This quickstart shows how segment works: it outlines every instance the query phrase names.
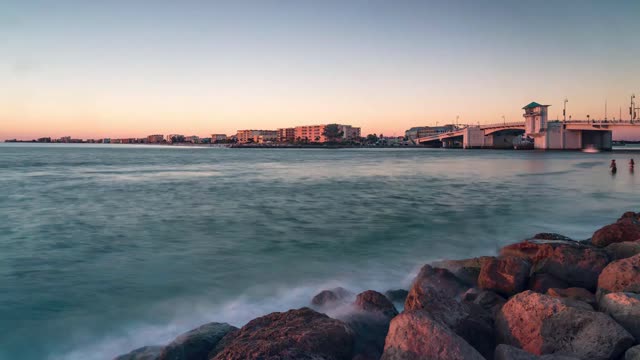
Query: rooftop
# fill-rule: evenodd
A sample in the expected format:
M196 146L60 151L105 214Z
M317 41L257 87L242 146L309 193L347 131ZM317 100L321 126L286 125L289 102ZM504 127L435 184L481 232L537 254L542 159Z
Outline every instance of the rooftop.
M536 102L532 102L522 108L523 109L530 109L538 107L547 107L551 105L542 105Z

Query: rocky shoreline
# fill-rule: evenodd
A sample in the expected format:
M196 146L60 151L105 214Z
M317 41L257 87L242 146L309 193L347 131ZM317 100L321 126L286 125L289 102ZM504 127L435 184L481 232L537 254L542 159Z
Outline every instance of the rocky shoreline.
M115 360L233 360L248 359L367 360L372 359L395 360L473 360L492 359L501 360L640 359L640 213L626 212L617 222L598 229L589 240L576 241L561 235L546 233L503 247L496 256L434 262L423 266L409 290L390 290L384 294L371 290L356 295L343 287L322 291L310 300L309 307L273 313L254 319L239 329L224 323L209 323L181 335L168 345L144 347L120 356Z

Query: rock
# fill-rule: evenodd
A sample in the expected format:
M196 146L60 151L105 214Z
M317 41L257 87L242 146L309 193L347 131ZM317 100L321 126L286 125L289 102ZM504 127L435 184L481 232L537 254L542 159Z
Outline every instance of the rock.
M168 345L163 348L157 360L208 360L208 355L217 345L221 339L229 333L238 329L226 323L214 323L206 324L185 333L179 336Z
M634 213L629 212L624 214L617 222L603 227L594 233L591 240L593 245L600 247L604 247L610 244L615 243L629 241L634 241L640 239L640 222L639 215Z
M567 240L555 240L531 239L506 246L500 249L499 253L501 257L506 257L511 256L520 257L527 260L534 265L538 261L549 256L556 247L566 246L579 248L585 246L578 242Z
M516 257L505 257L503 258L496 258L485 261L481 269L480 275L478 279L478 284L481 289L490 290L505 296L510 296L522 291L526 288L530 270L530 263L522 258Z
M635 241L621 242L617 243L613 243L605 247L605 251L611 260L617 260L631 257L635 255L640 254L640 239Z
M539 233L535 235L534 235L532 239L541 240L556 240L569 241L573 241L572 239L566 236L560 234L554 233Z
M380 313L390 319L399 314L392 302L380 293L372 290L368 290L357 295L354 303L356 308L364 311L371 312Z
M397 316L392 320L385 343L384 350L381 360L484 360L483 356L470 345L457 335L443 323L435 319L426 311L417 310L405 312Z
M566 289L550 288L546 293L547 295L560 298L564 298L582 301L588 304L593 307L597 305L596 299L594 294L583 288L564 288Z
M354 336L353 331L344 323L308 308L273 313L254 319L237 331L227 335L209 357L215 360L237 360L278 359L282 360L313 359L351 360L353 348Z
M447 269L468 286L477 286L478 278L482 264L488 260L495 258L493 257L486 256L482 257L458 260L449 260L439 261L431 264L432 267Z
M558 355L552 354L540 356L534 355L527 352L521 349L509 345L501 344L496 347L494 360L578 360L578 358L564 355Z
M640 360L640 345L636 345L627 350L624 357L624 360Z
M637 339L640 339L640 294L617 292L603 295L600 299L599 303L600 311L607 313L618 323Z
M488 358L492 358L494 349L495 333L493 327L493 320L491 314L475 303L461 302L445 293L436 291L427 287L420 302L409 302L412 293L414 293L413 287L407 300L407 305L405 305L405 311L414 310L424 310L428 312L430 316L448 327L465 340L484 356Z
M640 254L629 258L613 261L604 268L598 279L598 293L619 292L629 292L640 293Z
M399 289L395 290L389 290L385 292L385 296L391 301L395 303L400 303L404 304L405 301L408 294L408 291L403 289Z
M545 273L565 282L571 287L581 287L595 292L597 286L598 276L609 262L609 258L605 252L599 249L595 249L590 247L562 246L557 246L544 258L537 261L532 269L532 273L538 274Z
M529 282L528 288L533 291L541 293L545 293L551 288L565 288L569 287L568 283L564 281L560 280L549 274L541 273L537 273L531 275Z
M561 299L529 291L525 291L512 297L501 309L496 320L496 327L500 342L519 347L529 352L537 355L550 354L563 354L575 356L582 359L615 359L634 343L634 339L627 331L605 314L586 310L568 305Z
M424 265L415 279L405 302L405 310L421 309L429 304L431 295L435 293L441 293L446 297L457 298L469 288L466 284L459 279L452 273L445 269L434 268L429 265Z
M353 354L355 360L375 360L379 359L383 352L386 336L388 332L390 322L398 313L392 303L383 295L375 291L369 290L357 295L356 300L353 305L355 311L338 318L347 324L355 332L355 338Z
M506 301L503 297L494 292L487 290L473 288L464 293L461 300L468 302L476 304L480 306L487 311L494 317Z
M157 360L164 346L146 346L134 350L126 354L117 357L112 360Z
M314 306L320 307L331 306L346 301L353 296L353 293L348 290L341 287L337 287L332 289L322 291L314 296L311 302Z

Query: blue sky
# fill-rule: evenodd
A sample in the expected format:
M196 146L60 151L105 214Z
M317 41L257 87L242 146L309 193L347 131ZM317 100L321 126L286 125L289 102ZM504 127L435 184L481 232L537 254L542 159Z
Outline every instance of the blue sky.
M569 97L568 111L575 118L604 117L604 100L608 101L610 118L617 115L621 106L625 117L629 94L640 91L640 1L632 1L304 1L32 1L0 0L0 81L4 86L0 87L0 138L44 136L114 137L176 132L202 135L221 132L231 133L240 128L268 128L317 123L340 122L363 126L363 132L402 133L408 126L452 122L458 114L462 123L486 123L521 119L520 107L533 100L552 104L551 117L560 116L563 97Z

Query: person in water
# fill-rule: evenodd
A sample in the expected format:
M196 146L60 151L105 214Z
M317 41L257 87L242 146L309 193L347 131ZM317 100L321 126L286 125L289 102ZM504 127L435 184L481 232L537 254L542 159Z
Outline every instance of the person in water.
M611 159L610 170L613 175L614 174L617 172L617 167L615 159L613 159L612 161Z
M632 157L629 161L629 169L632 174L634 171L634 169L635 163L633 158Z

